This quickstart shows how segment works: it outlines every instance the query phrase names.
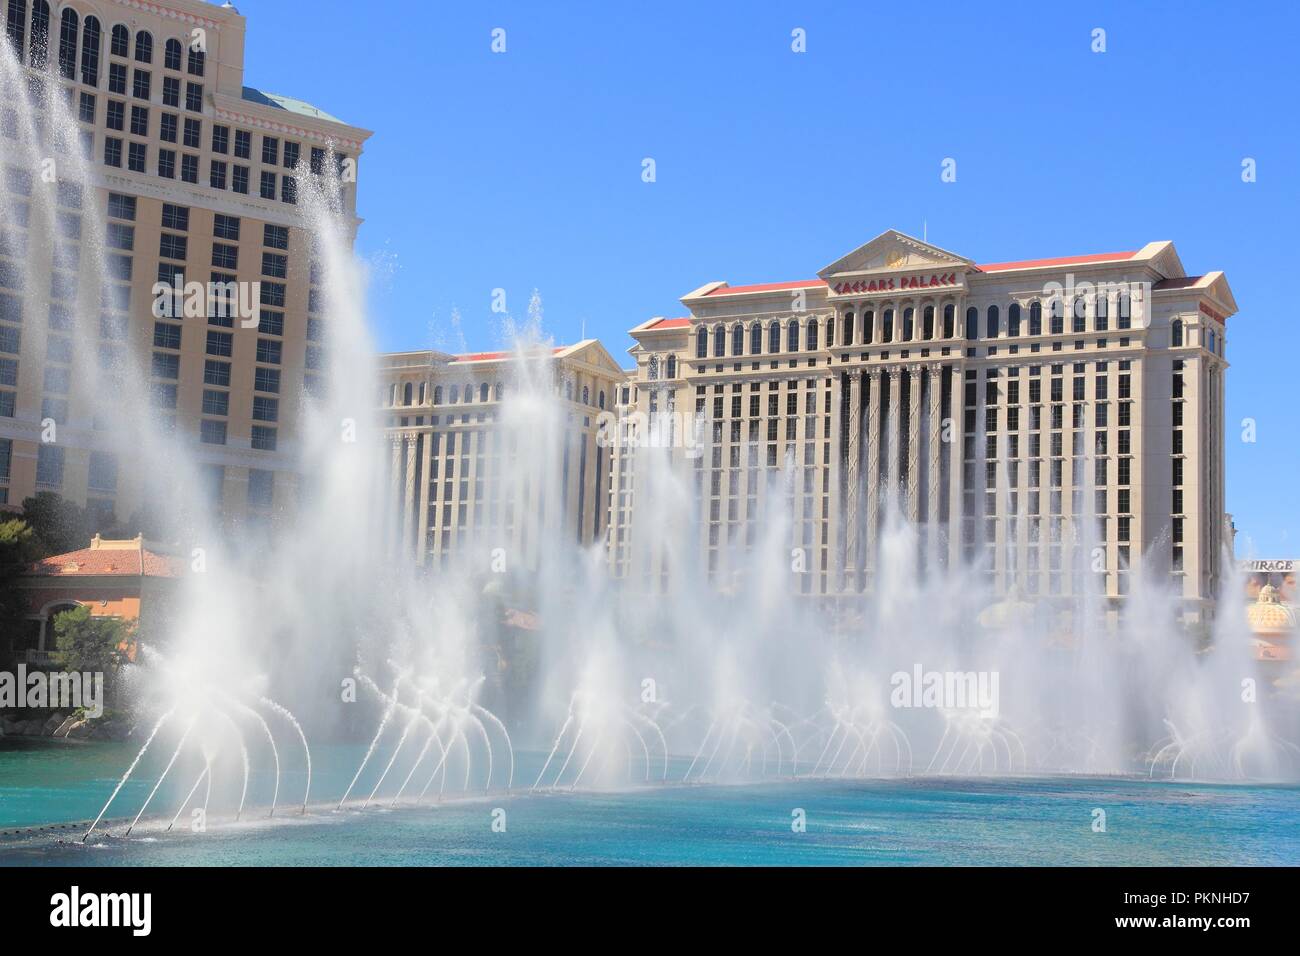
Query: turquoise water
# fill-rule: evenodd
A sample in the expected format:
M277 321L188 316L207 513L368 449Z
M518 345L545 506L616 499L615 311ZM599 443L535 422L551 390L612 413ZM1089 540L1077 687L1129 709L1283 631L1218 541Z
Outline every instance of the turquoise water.
M108 838L89 847L76 842L82 829L14 834L15 827L93 818L134 753L134 746L40 743L15 748L11 740L0 751L0 831L0 863L43 865L755 865L1018 865L1300 865L1300 788L1172 784L1110 778L990 779L919 779L888 781L784 781L738 786L670 786L615 793L506 794L389 810L384 802L339 812L315 801L340 796L359 760L358 747L322 748L316 756L312 809L304 817L286 808L301 797L301 773L286 765L279 818L268 822L261 807L239 825L216 813L206 833L144 827L124 841L120 817L135 814L154 780L147 773L123 791ZM515 783L531 784L539 756L524 755ZM169 818L184 794L165 800L163 789L158 810ZM1107 833L1092 832L1095 807L1106 812ZM806 832L792 832L792 810L806 815ZM492 829L496 809L504 814L505 833ZM376 778L358 782L360 796L368 793Z

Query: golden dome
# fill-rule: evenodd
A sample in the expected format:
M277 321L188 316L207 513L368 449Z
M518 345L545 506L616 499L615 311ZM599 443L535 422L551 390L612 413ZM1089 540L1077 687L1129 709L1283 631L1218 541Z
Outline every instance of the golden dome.
M1261 590L1255 603L1247 606L1246 612L1252 631L1257 634L1274 635L1287 635L1295 631L1297 626L1297 616L1294 608L1282 603L1276 589L1271 585L1265 585Z

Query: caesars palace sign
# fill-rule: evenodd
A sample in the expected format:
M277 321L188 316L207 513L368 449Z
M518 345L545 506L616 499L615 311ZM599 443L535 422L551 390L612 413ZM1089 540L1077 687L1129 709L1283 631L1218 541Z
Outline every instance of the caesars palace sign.
M909 290L921 290L946 287L959 288L963 286L962 276L955 272L917 274L905 276L884 276L867 280L846 281L837 283L831 287L831 291L837 295L884 293Z

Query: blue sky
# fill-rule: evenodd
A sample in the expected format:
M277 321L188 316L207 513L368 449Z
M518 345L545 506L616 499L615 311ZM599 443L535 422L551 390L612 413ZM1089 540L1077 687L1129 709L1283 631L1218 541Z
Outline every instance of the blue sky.
M1224 269L1241 308L1228 327L1227 502L1239 528L1238 553L1300 557L1300 434L1296 414L1300 327L1284 294L1296 271L1297 151L1295 48L1300 20L1293 4L987 4L731 3L465 3L238 0L249 21L245 83L302 98L374 133L360 165L360 254L373 264L372 316L381 348L477 349L501 345L504 324L490 309L492 289L505 288L511 313L522 318L532 289L541 291L547 332L560 342L596 336L626 365L627 329L653 315L683 315L678 298L706 281L755 282L804 278L888 227L912 233L980 262L1133 249L1153 240L1172 239L1190 274ZM1091 53L1091 30L1105 28L1107 53ZM1240 181L1244 157L1257 160L1258 182ZM491 30L505 29L507 53L491 53ZM940 163L957 160L957 182L940 182ZM1245 416L1257 421L1257 442L1240 441ZM794 28L806 30L807 53L790 51ZM641 162L656 161L657 182L642 183Z

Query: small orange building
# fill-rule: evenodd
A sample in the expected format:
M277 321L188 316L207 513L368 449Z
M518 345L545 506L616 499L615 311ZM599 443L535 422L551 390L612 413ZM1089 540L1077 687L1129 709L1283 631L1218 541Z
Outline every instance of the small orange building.
M49 664L54 650L53 617L78 606L88 606L92 615L116 617L136 625L145 616L160 613L185 565L180 558L147 548L142 536L126 540L108 540L96 535L88 548L42 559L29 566L14 582L26 599L26 629L10 640L13 658L37 666ZM134 645L127 651L134 658Z

